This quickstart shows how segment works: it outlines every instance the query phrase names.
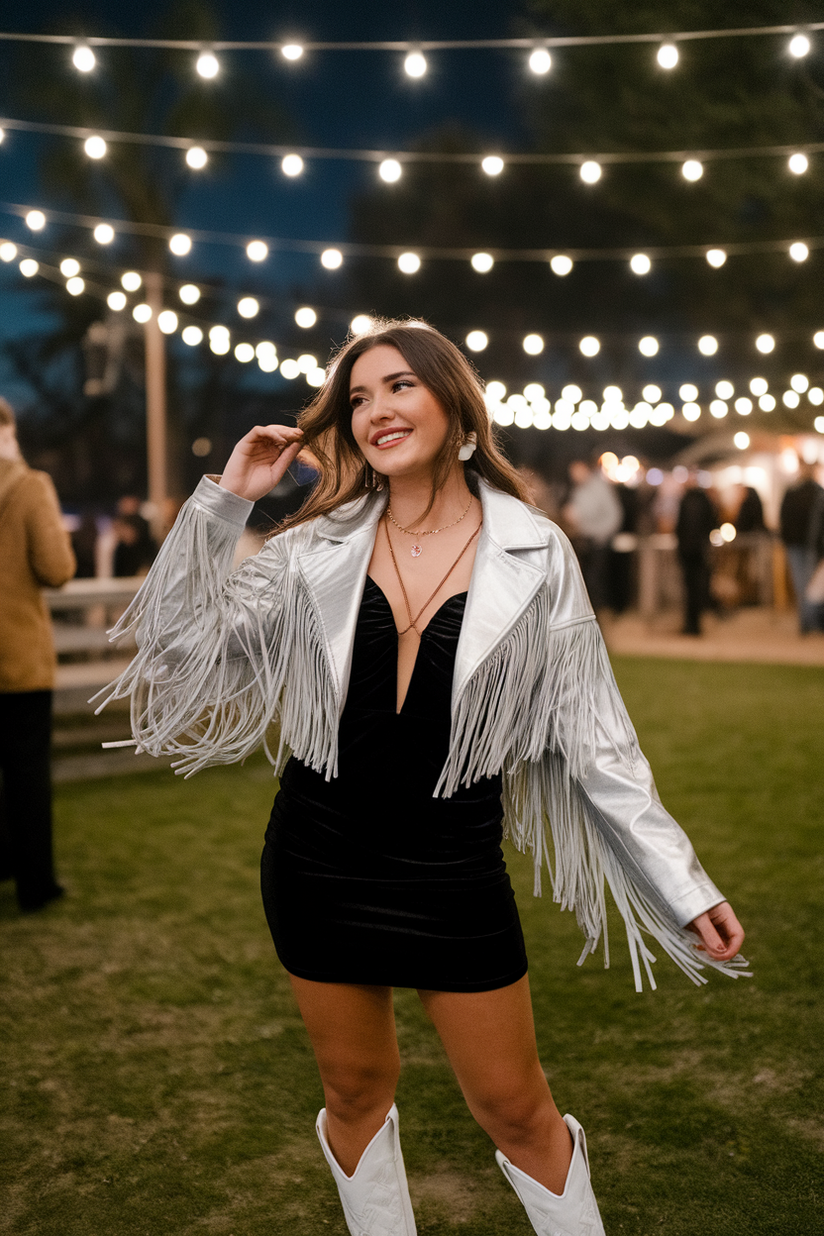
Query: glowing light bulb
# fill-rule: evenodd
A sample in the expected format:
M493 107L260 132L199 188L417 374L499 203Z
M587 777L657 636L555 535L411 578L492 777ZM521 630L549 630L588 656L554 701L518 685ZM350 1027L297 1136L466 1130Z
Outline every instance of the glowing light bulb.
M734 387L732 383L726 380L722 380L717 383L715 389L716 395L721 399L728 400L734 395Z
M473 330L468 333L465 341L468 348L474 352L479 352L484 350L488 345L489 340L487 334L480 330Z
M120 312L125 308L127 301L126 295L122 291L116 290L107 295L107 304L110 309L115 312Z
M420 269L421 261L417 254L411 252L407 252L400 255L397 260L398 267L402 273L409 274L414 274Z
M787 390L782 395L782 403L787 407L793 409L797 408L800 403L800 396L795 390Z
M322 252L320 259L322 266L326 269L333 270L337 269L342 265L343 259L342 253L336 249L330 248Z
M682 414L686 420L694 422L700 418L701 410L699 405L692 401L688 401L682 408Z
M795 242L790 247L788 252L792 260L798 263L805 261L809 256L809 249L807 245L802 242Z
M712 416L716 418L724 418L728 413L728 404L723 400L717 399L710 402L709 409Z
M563 387L561 394L562 398L575 406L581 401L583 393L580 387L575 384L568 384Z
M299 176L304 171L304 162L300 155L292 153L285 156L281 163L281 169L284 174L291 178Z
M199 56L196 62L196 71L203 79L214 79L220 71L220 64L215 55L211 52L202 52Z
M93 236L96 242L102 245L110 244L114 240L115 234L114 229L107 223L100 223L93 229Z
M541 335L532 333L527 335L523 340L522 344L524 351L530 355L539 355L544 349L544 341Z
M704 170L703 165L699 160L691 159L684 162L682 166L682 174L685 179L691 182L698 181L703 175Z
M530 55L528 61L528 67L535 75L545 75L551 68L552 62L550 53L544 48L536 48Z
M192 169L199 170L205 167L208 161L208 156L206 151L201 147L195 146L188 149L185 157L187 165Z
M408 54L404 61L404 69L407 75L413 78L419 78L426 74L428 65L425 57L420 51L415 51Z
M86 45L79 45L75 47L72 57L72 61L76 69L81 72L86 73L91 71L95 68L96 62L96 58L92 49Z
M773 411L776 406L776 398L770 394L764 394L758 398L759 407L762 411L769 412Z
M489 253L477 253L472 256L471 262L472 268L479 273L487 273L494 267L494 258Z
M17 247L11 242L8 241L0 243L0 259L5 263L12 262L17 255Z
M580 165L580 176L583 181L588 184L595 184L601 178L602 172L601 166L597 161L589 160Z
M747 397L740 397L735 400L734 407L737 413L741 415L749 415L752 411L753 405L752 400Z
M46 216L41 210L32 210L26 213L25 220L26 224L31 230L36 231L42 230L45 226L46 222Z
M727 255L725 250L714 248L707 251L706 255L706 259L709 265L717 269L724 265L727 259Z
M78 261L73 258L67 258L62 260L59 267L61 274L68 278L78 275L81 269Z
M692 402L698 399L699 392L697 386L691 383L685 383L679 387L679 396L683 402Z
M790 385L793 390L799 393L805 393L809 387L809 378L804 374L798 373L793 375L790 380Z
M820 349L824 349L824 331L817 331L813 337L813 342L816 347Z
M203 332L200 327L193 325L189 325L184 328L181 337L184 343L190 347L199 345L203 339Z
M506 385L499 381L494 380L487 383L485 392L490 400L498 401L503 400L506 394Z
M358 314L352 320L350 324L350 330L354 336L360 335L369 331L373 325L373 320L369 315L363 314Z
M76 276L67 280L66 289L71 296L78 296L85 290L85 283L82 277Z
M702 355L710 356L715 354L718 350L718 341L713 335L705 335L700 338L698 342L698 348Z
M295 313L295 321L298 326L304 329L308 329L315 325L317 321L317 313L310 307L301 307Z
M550 268L555 275L563 277L569 274L573 268L573 260L566 255L556 254L550 260Z
M656 57L659 66L667 70L673 69L677 64L679 60L679 53L677 47L671 43L664 43L659 48L657 52Z
M400 162L394 158L389 158L382 161L379 166L379 174L381 179L387 183L393 183L398 181L402 174L402 170Z
M659 344L658 339L652 336L642 337L638 344L639 351L644 355L650 357L656 355L659 349Z
M190 284L185 284L180 287L178 293L180 299L184 304L191 305L199 301L201 294L199 289L196 285Z
M140 273L133 271L127 271L121 277L121 286L128 292L133 292L138 290L142 284L142 279Z
M804 154L799 152L791 155L788 160L788 167L791 172L796 175L802 175L808 170L809 164L808 157Z
M237 304L237 310L240 316L250 320L258 314L260 306L256 298L250 296L241 298Z
M190 237L183 233L179 233L172 236L169 241L169 248L171 252L177 256L184 256L188 254L192 247L192 242Z
M633 255L629 263L632 271L637 275L646 275L651 269L651 259L645 254L640 253Z
M775 347L775 340L773 336L767 333L758 336L755 341L755 345L758 351L764 354L771 353Z
M245 364L250 362L255 359L255 349L249 342L242 342L237 344L234 350L234 356L239 362Z
M750 381L749 388L751 393L757 397L765 395L768 390L768 381L761 377L755 377Z
M662 392L661 388L654 384L647 384L642 391L642 395L644 400L651 404L658 404L661 400L662 396Z
M178 316L173 310L167 309L161 312L158 316L158 326L162 333L169 335L173 334L177 330L179 321Z
M298 44L286 44L280 48L282 56L288 60L293 62L298 60L302 57L304 50L302 46Z
M317 358L311 354L302 354L297 359L297 364L300 372L307 375L318 367Z
M98 135L92 135L85 140L84 149L87 156L93 159L98 160L106 156L107 150L107 145L104 139Z
M790 55L799 59L808 55L811 49L811 43L808 37L799 33L791 39L788 48Z
M579 343L579 349L584 356L589 357L594 357L600 350L600 343L596 336L588 336L581 339Z
M258 263L264 261L268 257L269 249L265 242L258 240L253 240L248 243L246 247L246 253L249 260Z
M735 433L733 441L737 448L743 450L750 446L750 437L746 432L740 431Z
M152 308L146 303L141 303L133 307L132 314L135 321L142 324L147 323L152 317Z
M487 156L482 160L481 167L484 172L489 176L498 176L504 169L504 161L501 157L494 155Z
M280 372L283 377L291 381L298 377L301 371L297 362L292 358L287 358L281 362L280 368Z

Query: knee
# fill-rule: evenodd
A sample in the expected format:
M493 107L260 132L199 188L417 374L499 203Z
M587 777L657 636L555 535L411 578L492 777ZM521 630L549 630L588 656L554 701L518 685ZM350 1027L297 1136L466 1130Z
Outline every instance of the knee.
M393 1060L369 1065L341 1066L324 1071L323 1080L327 1110L332 1117L343 1123L358 1123L372 1115L379 1109L382 1117L392 1105L399 1075L399 1067Z
M470 1103L472 1114L481 1126L499 1146L539 1140L552 1123L554 1115L554 1106L549 1089L541 1074L541 1080L530 1085L498 1086L474 1098Z

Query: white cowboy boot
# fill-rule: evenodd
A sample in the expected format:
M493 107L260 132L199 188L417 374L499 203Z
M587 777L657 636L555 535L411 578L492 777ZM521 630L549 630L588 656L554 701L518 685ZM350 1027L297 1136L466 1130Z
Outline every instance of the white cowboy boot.
M585 1135L582 1126L568 1113L563 1118L573 1138L573 1153L562 1195L554 1194L511 1163L500 1150L496 1151L496 1160L524 1206L528 1217L538 1236L605 1236L603 1225L591 1185Z
M410 1200L398 1133L398 1108L393 1104L383 1125L367 1145L352 1176L347 1176L336 1161L327 1141L326 1130L326 1108L320 1110L316 1127L323 1152L330 1167L338 1189L347 1225L352 1236L416 1236L416 1228Z

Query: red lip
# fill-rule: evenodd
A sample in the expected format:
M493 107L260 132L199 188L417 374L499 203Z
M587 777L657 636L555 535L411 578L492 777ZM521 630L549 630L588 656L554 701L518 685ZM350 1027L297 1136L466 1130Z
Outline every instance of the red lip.
M395 439L391 442L387 443L383 446L378 446L378 440L383 437L389 434L403 434L404 438L409 436L412 431L410 427L400 426L383 427L371 435L369 439L369 444L379 449L385 449L390 446L403 439Z

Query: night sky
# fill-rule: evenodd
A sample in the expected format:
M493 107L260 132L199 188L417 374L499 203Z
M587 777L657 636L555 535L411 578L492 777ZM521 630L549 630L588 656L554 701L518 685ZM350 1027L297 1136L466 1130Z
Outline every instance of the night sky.
M488 138L490 149L524 147L529 141L517 103L520 92L540 90L544 80L526 72L523 52L495 51L429 52L429 72L416 82L403 72L401 52L329 52L308 54L295 66L274 55L268 56L273 92L295 123L303 145L402 149L425 131L455 120ZM288 181L273 160L260 156L230 155L219 173L195 173L177 214L179 226L333 242L347 239L347 201L353 192L376 177L375 164L329 161L308 163L303 176ZM496 38L522 34L522 5L480 6L470 0L424 1L404 6L403 16L383 2L283 4L276 7L253 0L234 6L224 0L216 5L222 17L222 36L227 39L366 40L432 38ZM40 136L9 131L0 150L0 201L59 209L61 202L46 200L38 186L36 163ZM134 36L146 35L167 5L148 0L140 6L124 6L116 3L88 3L70 10L83 14L85 29ZM34 285L20 292L16 263L0 268L0 342L43 326ZM222 279L242 290L251 268L241 248L200 244L179 265L180 275L197 280ZM254 269L256 287L264 280L269 295L286 294L298 284L314 284L322 295L323 278L332 286L340 274L321 272L315 256L271 254L264 270ZM34 32L70 11L64 5L34 1L2 18L4 31ZM48 231L34 238L20 218L5 212L0 217L0 238L47 247ZM223 70L213 89L231 92L233 60L246 56L266 66L267 52L222 53ZM0 360L0 387L14 400L25 401L27 393ZM7 81L12 48L0 45L0 81ZM0 95L0 112L26 120L14 104ZM99 48L97 72L106 73L106 50ZM105 255L117 264L116 242Z

